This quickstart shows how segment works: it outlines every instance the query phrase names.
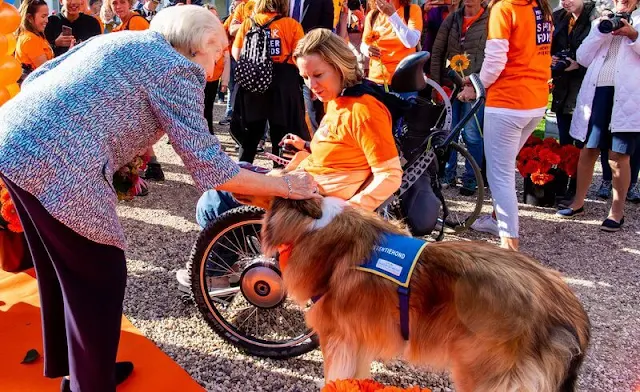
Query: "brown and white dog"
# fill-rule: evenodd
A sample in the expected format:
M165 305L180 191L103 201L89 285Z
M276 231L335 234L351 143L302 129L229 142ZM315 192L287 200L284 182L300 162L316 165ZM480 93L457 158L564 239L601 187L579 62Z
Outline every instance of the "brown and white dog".
M317 332L324 358L325 382L338 379L370 378L370 366L373 360L389 360L401 357L415 364L450 370L457 390L489 392L516 391L544 392L575 391L578 372L585 356L590 334L589 319L580 302L558 273L544 267L526 255L481 242L444 242L428 244L421 253L410 282L409 338L406 342L401 335L399 324L399 300L396 283L356 268L367 258L384 233L409 234L400 225L384 221L376 215L350 207L340 199L327 197L322 200L299 201L275 199L266 214L262 234L262 250L273 256L280 245L288 245L292 249L283 276L288 295L303 305L314 296L322 294L321 299L311 307L306 316L307 324Z

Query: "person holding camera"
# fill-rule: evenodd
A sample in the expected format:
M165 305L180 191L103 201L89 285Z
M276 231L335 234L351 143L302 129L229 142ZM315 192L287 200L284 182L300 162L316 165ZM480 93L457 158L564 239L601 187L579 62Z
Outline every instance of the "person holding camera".
M553 13L554 31L551 50L552 56L553 95L551 110L556 114L560 145L574 144L582 148L582 143L578 142L569 135L572 117L578 93L587 69L576 62L576 51L587 36L591 28L591 24L599 15L594 2L579 0L562 0L562 8ZM574 175L566 188L566 178L563 187L567 191L558 196L570 201L575 193L576 181Z
M603 13L602 17L594 21L589 34L577 51L577 63L588 68L577 98L576 110L571 123L570 136L585 142L578 164L576 197L569 207L558 211L558 216L569 217L584 213L584 200L592 180L594 165L602 148L609 151L609 162L613 175L613 201L608 215L601 225L602 230L610 232L618 231L624 223L624 205L631 178L630 157L638 147L640 140L640 111L637 110L640 87L640 46L637 27L640 22L640 13L637 9L638 0L614 0L615 10Z

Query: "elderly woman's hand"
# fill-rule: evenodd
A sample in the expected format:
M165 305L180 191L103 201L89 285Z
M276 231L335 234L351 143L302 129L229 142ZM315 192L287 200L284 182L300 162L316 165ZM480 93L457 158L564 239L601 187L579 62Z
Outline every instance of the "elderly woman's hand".
M313 177L303 170L296 170L286 174L282 177L287 186L288 190L286 198L291 199L300 200L323 197L319 195L319 189L317 184Z
M638 32L634 27L629 24L627 20L623 19L621 19L623 26L619 29L610 33L613 35L620 35L628 37L631 41L636 41L638 37Z

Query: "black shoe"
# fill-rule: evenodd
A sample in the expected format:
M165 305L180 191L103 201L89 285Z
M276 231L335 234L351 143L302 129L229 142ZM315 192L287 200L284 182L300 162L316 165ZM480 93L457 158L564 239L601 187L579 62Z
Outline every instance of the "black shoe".
M574 210L574 209L570 208L570 207L557 211L556 215L564 218L568 218L576 216L582 214L584 214L584 206Z
M132 362L117 362L115 365L115 377L116 385L118 385L125 381L131 374L134 367ZM61 392L71 392L70 385L70 380L66 377L62 379L61 386Z
M160 164L158 163L149 163L145 171L143 179L147 180L156 181L164 181L165 177L162 169Z
M604 220L600 228L602 230L608 232L615 232L619 231L624 223L624 217L619 221L621 222L617 222L613 220L608 218Z
M231 117L226 117L224 118L217 123L222 126L229 125L231 121Z

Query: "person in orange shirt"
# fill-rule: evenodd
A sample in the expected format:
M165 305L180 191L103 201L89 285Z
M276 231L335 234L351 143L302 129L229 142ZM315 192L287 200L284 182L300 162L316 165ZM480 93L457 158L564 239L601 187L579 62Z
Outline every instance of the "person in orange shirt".
M53 58L53 51L44 34L44 31L48 21L49 8L45 0L24 0L20 6L19 12L21 16L21 21L20 26L17 31L17 39L15 53L15 58L22 64L23 72L20 82L32 71L47 61Z
M273 79L267 91L261 94L249 91L238 84L233 111L231 133L240 145L239 160L252 163L256 154L258 145L263 135L268 120L272 141L279 141L288 133L294 133L307 139L311 138L305 122L305 113L302 92L298 83L299 76L292 57L292 53L298 42L304 36L302 25L288 16L288 0L258 0L255 5L253 17L244 20L235 37L232 52L234 58L239 61L245 42L245 36L254 23L264 26L268 24L268 51L273 63ZM273 143L273 154L278 155L280 149L277 143Z
M299 42L292 55L306 84L321 101L327 103L327 112L310 143L296 135L288 135L281 143L294 150L300 150L285 170L303 170L314 177L323 196L338 197L359 208L374 211L400 187L402 176L402 168L392 133L392 117L386 106L367 91L365 84L373 84L364 79L356 57L345 41L327 29L313 29ZM204 192L196 206L196 220L203 228L224 212L241 205L230 193L215 190ZM210 293L230 286L230 275L207 277L207 285ZM190 292L189 275L185 268L176 272L180 290ZM219 249L220 260L228 264L229 269L234 270L234 255L225 253L225 249ZM221 270L220 265L206 269L210 271Z
M121 21L121 24L113 28L112 32L116 32L126 30L132 30L134 31L145 30L149 28L149 23L146 18L132 10L134 0L108 0L111 8Z
M370 60L368 78L378 84L388 86L399 62L409 55L416 52L421 36L423 25L421 8L417 5L411 4L411 0L372 0L375 2L371 6L372 11L366 16L361 47L361 53L368 53ZM418 93L417 92L398 94L404 98L408 98Z
M519 248L519 233L518 210L514 169L518 153L545 114L549 94L548 81L551 77L551 64L552 10L548 0L494 0L490 6L485 57L479 77L487 91L484 125L485 151L487 177L493 200L495 219L491 216L483 217L473 227L480 230L499 234L502 247L515 250ZM467 85L457 98L464 102L475 98L474 88Z
M105 25L100 16L100 12L103 3L102 0L89 0L87 7L86 14L94 17L99 23L101 28L101 32L104 33L105 29Z

